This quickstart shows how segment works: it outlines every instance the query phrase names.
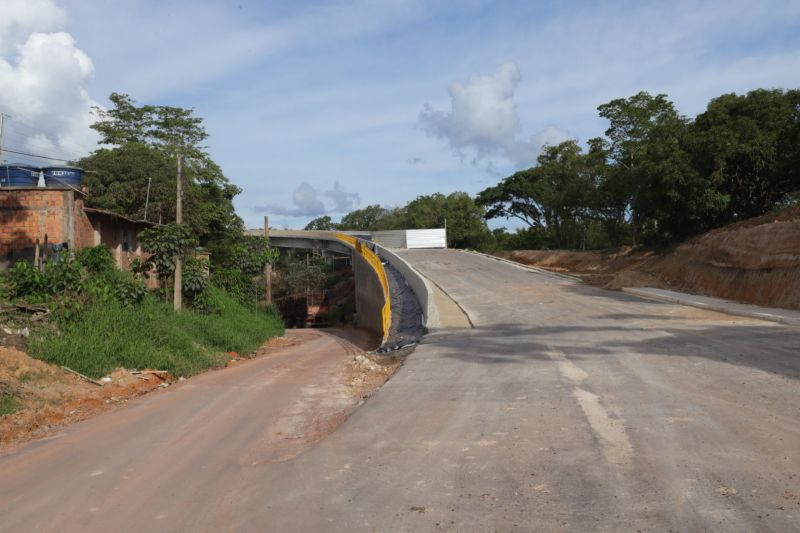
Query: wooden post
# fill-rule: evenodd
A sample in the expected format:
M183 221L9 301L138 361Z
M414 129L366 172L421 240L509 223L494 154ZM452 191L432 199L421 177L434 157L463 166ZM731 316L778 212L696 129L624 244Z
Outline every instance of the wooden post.
M272 303L271 273L271 265L269 261L267 261L264 266L265 288L265 301L268 306ZM264 236L266 240L267 245L269 245L269 227L268 216L264 216Z
M181 310L182 306L182 259L179 252L175 262L173 297L173 306L175 311ZM177 154L177 170L176 222L179 226L182 222L182 155Z

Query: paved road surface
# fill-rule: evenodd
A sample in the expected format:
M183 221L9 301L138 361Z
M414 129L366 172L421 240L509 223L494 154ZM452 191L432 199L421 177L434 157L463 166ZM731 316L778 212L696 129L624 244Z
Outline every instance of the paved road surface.
M250 461L260 431L256 429L273 405L238 402L230 388L242 384L210 379L206 405L185 401L182 391L158 396L167 413L182 413L187 424L174 428L175 416L128 417L129 426L119 427L105 415L85 425L103 426L109 434L92 442L81 438L83 427L0 460L0 529L161 531L800 531L800 331L786 326L717 314L595 289L547 275L536 274L472 254L453 251L408 251L402 255L453 297L467 311L476 329L446 330L430 335L392 379L332 435L302 455L285 461ZM236 416L220 433L196 433L193 425L208 426L227 402L234 402ZM267 375L254 375L247 384L273 388ZM50 471L30 466L31 456L54 466Z

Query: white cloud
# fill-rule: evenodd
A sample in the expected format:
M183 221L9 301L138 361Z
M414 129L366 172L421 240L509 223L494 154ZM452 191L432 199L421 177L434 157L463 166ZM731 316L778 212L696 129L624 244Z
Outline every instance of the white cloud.
M275 215L293 217L314 217L325 214L340 213L346 213L353 210L360 202L359 193L350 193L344 190L337 181L332 189L321 193L307 182L303 181L295 190L292 195L293 208L285 205L272 204L254 207L255 212L267 212ZM326 204L323 199L328 200Z
M71 35L63 32L46 32L59 27L64 23L64 11L49 0L11 0L10 8L0 24L0 50L4 53L0 58L0 110L13 118L7 122L6 148L31 153L70 158L79 157L90 151L98 136L89 127L92 122L91 107L97 104L89 96L86 88L94 73L94 67L88 55L78 48ZM6 159L13 159L14 155L9 153Z
M568 138L566 132L551 126L526 140L519 138L522 128L514 98L514 93L521 79L521 73L514 63L508 62L500 66L493 75L473 75L466 85L456 82L450 85L451 110L447 112L438 111L426 106L420 115L420 121L428 134L448 141L452 149L463 157L468 150L474 154L473 163L499 155L521 166L529 166L533 164L543 144L560 142Z
M2 7L2 17L0 17L0 57L13 52L18 44L25 41L30 34L35 31L51 31L62 29L67 19L65 11L55 4L54 0L4 0Z

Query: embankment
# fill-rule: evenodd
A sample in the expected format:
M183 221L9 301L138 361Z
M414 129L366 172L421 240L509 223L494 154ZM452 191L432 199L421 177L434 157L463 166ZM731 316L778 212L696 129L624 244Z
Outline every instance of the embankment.
M730 299L741 302L767 306L800 309L800 206L772 214L747 220L708 232L683 243L668 252L635 251L625 248L609 252L545 251L521 251L505 252L497 255L522 263L547 269L574 274L595 285L618 290L624 287L659 287Z

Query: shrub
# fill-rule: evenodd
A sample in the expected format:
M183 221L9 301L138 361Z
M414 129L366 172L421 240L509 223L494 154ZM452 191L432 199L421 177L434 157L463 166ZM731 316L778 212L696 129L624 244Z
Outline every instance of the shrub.
M40 301L45 299L47 295L44 276L39 270L31 266L26 262L18 262L13 268L9 270L7 275L8 281L8 290L10 297L15 298L30 297L30 301Z
M83 289L84 283L84 275L83 266L78 261L68 256L58 261L49 262L45 265L44 276L45 289L49 295L54 295L68 291L73 292L79 292Z
M76 253L76 258L86 269L90 273L106 273L116 268L112 253L109 248L101 244L94 247L81 249Z
M219 306L219 314L203 315L191 312L174 313L170 306L149 294L138 307L126 307L116 302L101 304L89 303L77 318L60 323L58 332L50 328L35 330L30 337L29 349L30 355L55 364L64 365L92 377L102 376L121 366L127 368L150 368L166 370L177 376L186 376L225 363L224 352L250 353L269 338L283 333L283 325L273 308L246 309L221 290L209 284L206 292Z

